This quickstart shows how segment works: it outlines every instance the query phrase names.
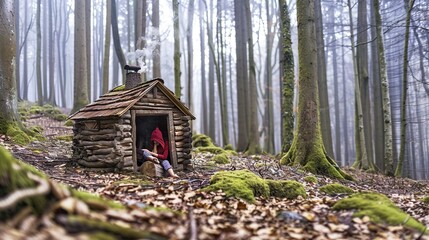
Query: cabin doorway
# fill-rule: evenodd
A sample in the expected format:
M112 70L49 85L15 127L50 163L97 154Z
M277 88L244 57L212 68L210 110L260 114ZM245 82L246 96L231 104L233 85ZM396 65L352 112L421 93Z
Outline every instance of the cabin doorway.
M177 165L177 159L175 155L174 126L172 120L172 113L167 112L163 113L150 114L141 113L140 111L136 111L135 117L135 121L133 127L135 126L135 136L134 147L133 151L136 157L135 156L134 161L135 171L137 171L137 149L150 149L151 145L150 142L151 134L154 129L158 127L162 133L164 141L167 141L169 145L169 154L168 159L173 167L174 169Z

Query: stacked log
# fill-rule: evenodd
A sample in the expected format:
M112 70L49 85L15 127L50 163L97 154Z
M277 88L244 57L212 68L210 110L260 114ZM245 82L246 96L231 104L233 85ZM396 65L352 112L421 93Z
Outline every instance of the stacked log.
M92 129L87 129L88 124L85 124L90 121L80 120L76 121L74 126L73 151L73 159L77 161L80 165L93 168L122 168L128 165L132 165L132 160L133 142L131 130L131 115L128 113L121 118L117 118L97 120L96 128Z
M183 113L179 111L175 111L173 114L173 123L175 131L175 142L178 164L179 168L187 169L190 163L192 146L192 134L189 122L192 117L183 115Z

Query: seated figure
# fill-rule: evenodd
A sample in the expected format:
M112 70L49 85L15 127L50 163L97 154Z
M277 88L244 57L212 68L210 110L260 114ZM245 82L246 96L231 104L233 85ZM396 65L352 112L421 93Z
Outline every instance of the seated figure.
M142 164L146 161L151 161L157 164L161 164L163 168L170 176L176 178L180 177L176 174L175 174L173 169L169 161L167 160L169 152L168 145L169 147L168 141L164 141L162 133L158 127L153 130L151 135L150 142L151 146L150 147L151 150L147 149L139 149L138 152L139 157L138 158L138 165Z

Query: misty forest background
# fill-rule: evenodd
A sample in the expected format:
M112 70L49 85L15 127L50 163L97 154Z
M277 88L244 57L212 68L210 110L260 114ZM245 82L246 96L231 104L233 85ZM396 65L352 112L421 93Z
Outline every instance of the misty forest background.
M75 1L57 0L27 0L15 2L17 49L17 86L19 99L57 106L75 111L80 107L95 100L110 89L123 83L123 65L141 65L144 80L162 77L167 85L188 106L197 118L193 123L194 132L207 134L219 145L231 144L239 151L245 151L255 138L259 149L272 154L285 152L283 122L286 116L296 117L297 107L293 107L293 114L281 110L286 96L295 91L294 106L297 106L296 99L298 72L296 16L295 1L273 0L246 1L236 0L172 0L79 0ZM371 0L315 0L318 58L318 78L322 135L327 153L341 166L352 165L364 148L369 162L373 162L381 172L384 168L383 157L384 145L382 100L379 62L373 4ZM416 179L429 179L429 131L427 126L429 114L429 87L428 83L429 57L429 3L425 0L386 0L380 2L393 132L393 161L398 162L401 142L401 98L406 90L405 113L406 125L404 165L402 175ZM285 25L281 18L282 13L289 15L293 58L284 58ZM295 85L288 85L284 82L287 66L294 70ZM407 11L410 15L408 48L405 48ZM363 131L365 146L360 146L361 141L355 137L359 130ZM77 48L81 54L80 61L73 61ZM77 97L75 88L86 91ZM357 101L362 108L359 113Z

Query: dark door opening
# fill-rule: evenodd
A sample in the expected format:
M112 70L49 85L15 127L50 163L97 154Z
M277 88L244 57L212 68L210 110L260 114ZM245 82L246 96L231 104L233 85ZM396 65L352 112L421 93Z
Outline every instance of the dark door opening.
M136 138L135 145L136 149L150 149L151 146L150 141L151 133L157 126L163 134L164 141L169 141L168 121L168 115L162 115L160 116L136 116ZM168 158L170 160L170 153ZM170 152L171 154L171 149Z

